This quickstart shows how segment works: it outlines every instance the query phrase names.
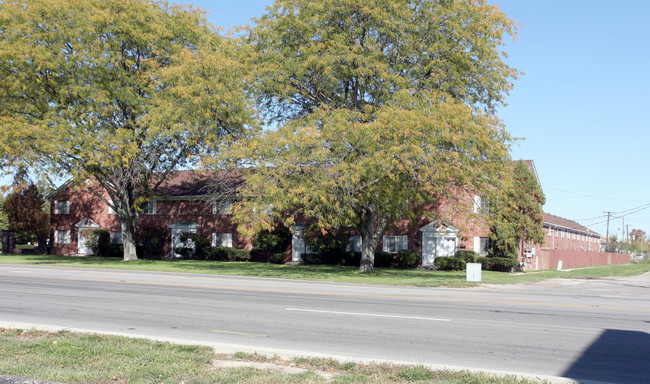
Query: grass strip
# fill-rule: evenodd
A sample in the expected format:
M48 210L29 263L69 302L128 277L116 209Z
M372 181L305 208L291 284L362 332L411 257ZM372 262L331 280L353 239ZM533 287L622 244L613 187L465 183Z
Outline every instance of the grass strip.
M178 345L133 338L74 333L66 331L52 332L0 328L0 374L68 383L183 383L187 384L220 383L240 383L245 384L282 383L393 383L498 384L529 384L543 382L511 376L497 376L489 374L438 370L432 370L422 366L402 366L387 364L357 364L330 359L301 357L288 360L256 354L236 353L232 355L217 355L210 347ZM213 363L218 360L246 362L246 366L226 367ZM282 368L288 366L294 367L292 373L287 373Z
M49 255L2 255L0 257L0 264L11 264L78 267L183 273L190 273L309 280L385 285L427 287L471 287L479 284L466 282L466 275L464 271L433 271L417 269L409 270L378 268L372 273L360 273L357 267L320 265L305 265L301 266L246 262L226 262L183 260L172 261L158 260L141 260L126 262L116 258L104 258L92 256L76 257ZM562 278L599 278L611 276L629 276L641 274L650 271L650 263L633 263L603 266L579 268L561 271L553 270L533 271L512 274L500 272L482 271L482 283L493 284L511 284L531 282L547 279Z

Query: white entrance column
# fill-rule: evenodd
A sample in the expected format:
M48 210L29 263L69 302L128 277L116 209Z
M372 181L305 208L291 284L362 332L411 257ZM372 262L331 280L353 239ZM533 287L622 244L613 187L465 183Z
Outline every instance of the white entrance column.
M304 238L304 232L305 224L295 224L292 228L292 262L297 262L302 263L303 261L300 255L306 252L306 246Z

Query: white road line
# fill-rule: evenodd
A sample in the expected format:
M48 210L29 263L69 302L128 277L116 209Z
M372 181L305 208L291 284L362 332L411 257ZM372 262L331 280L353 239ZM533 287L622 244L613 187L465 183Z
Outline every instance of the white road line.
M343 315L360 316L376 317L389 318L410 319L415 320L438 321L448 322L452 320L446 319L423 317L394 315L378 314L368 313L344 312L337 311L315 310L307 309L289 308L285 308L285 310L292 311L305 312Z

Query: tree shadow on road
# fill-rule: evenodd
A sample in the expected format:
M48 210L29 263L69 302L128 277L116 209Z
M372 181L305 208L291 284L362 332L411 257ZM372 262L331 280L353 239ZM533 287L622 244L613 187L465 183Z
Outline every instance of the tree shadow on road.
M650 378L650 335L644 332L617 330L610 329L603 332L599 338L585 350L578 360L565 372L562 376L580 381L592 381L633 384L646 384Z

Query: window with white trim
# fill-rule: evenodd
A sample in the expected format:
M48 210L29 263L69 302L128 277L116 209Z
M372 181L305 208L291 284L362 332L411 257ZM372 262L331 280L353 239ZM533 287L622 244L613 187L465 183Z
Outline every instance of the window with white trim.
M361 252L362 250L362 239L360 235L349 235L347 238L346 251L349 252Z
M146 202L141 205L142 210L142 214L147 215L155 215L157 212L157 201L155 200L151 200Z
M223 199L223 200L216 202L212 204L212 214L231 214L232 212L232 206L233 202L232 199Z
M408 238L406 235L402 236L393 236L383 235L383 252L396 253L402 250L408 249Z
M480 256L487 256L489 251L490 241L489 237L480 237L479 240L479 248L478 252Z
M123 240L122 233L121 231L110 231L110 242L116 244L123 244Z
M55 230L54 235L54 242L57 244L70 244L71 242L71 231L69 230Z
M475 195L473 199L474 205L474 213L485 215L489 214L489 202L484 197Z
M70 214L70 201L65 200L67 201L55 201L54 204L54 213L57 214Z
M212 238L211 245L214 247L232 247L232 233L212 233Z

